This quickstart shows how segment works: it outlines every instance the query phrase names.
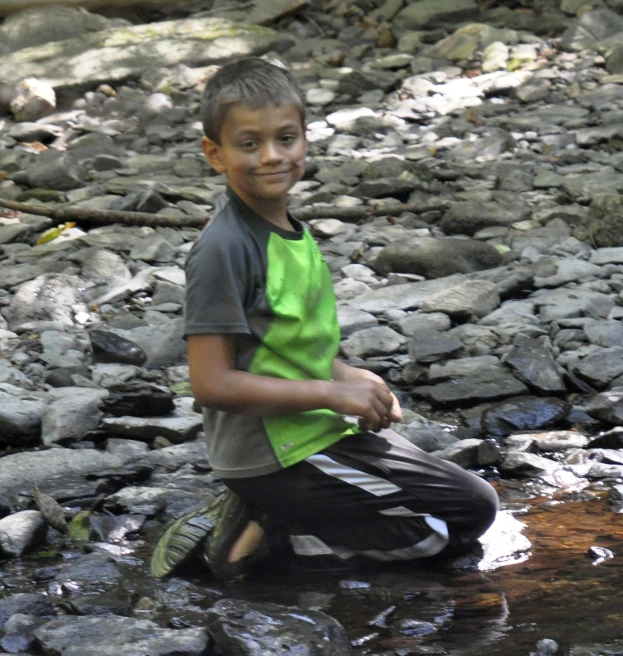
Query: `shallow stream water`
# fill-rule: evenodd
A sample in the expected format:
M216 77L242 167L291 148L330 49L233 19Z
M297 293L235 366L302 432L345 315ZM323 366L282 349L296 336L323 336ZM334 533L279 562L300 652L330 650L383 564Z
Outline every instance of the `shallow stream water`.
M176 588L175 579L169 584L172 597L178 596L180 604L159 613L147 610L133 614L166 625L200 624L202 610L222 596L322 609L340 621L355 644L354 654L435 654L487 656L528 656L540 638L551 638L560 644L559 656L565 656L573 646L620 641L623 637L623 519L598 490L577 498L532 496L527 485L502 480L496 484L512 529L493 535L482 560L424 561L396 566L382 566L340 574L293 572L283 564L275 561L244 585L216 586L206 575L189 573L190 589ZM119 566L125 576L122 586L114 585L105 595L127 597L119 603L135 606L138 599L158 596L167 582L154 582L140 562L148 557L150 546L142 540L116 545L124 555ZM64 559L41 560L32 557L4 563L0 568L2 596L16 592L53 590L51 581L33 582L36 569L57 564ZM587 550L594 545L612 550L614 557L597 564ZM386 628L368 625L372 619L387 611ZM75 557L77 552L65 553L65 559ZM497 559L496 554L514 554ZM197 590L205 594L200 600Z

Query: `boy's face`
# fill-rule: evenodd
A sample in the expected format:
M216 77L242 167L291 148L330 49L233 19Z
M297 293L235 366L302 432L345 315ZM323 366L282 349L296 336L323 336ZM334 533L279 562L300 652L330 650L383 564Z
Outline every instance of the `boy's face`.
M255 109L245 105L235 105L229 111L220 132L221 144L217 144L205 136L202 141L204 152L208 161L215 170L226 175L229 184L239 197L255 210L266 209L268 205L283 203L290 188L304 176L307 147L305 132L299 112L294 105L285 104Z

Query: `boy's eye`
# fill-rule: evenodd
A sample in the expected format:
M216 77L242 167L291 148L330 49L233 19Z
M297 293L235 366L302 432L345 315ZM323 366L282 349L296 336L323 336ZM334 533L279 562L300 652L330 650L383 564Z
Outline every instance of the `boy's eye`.
M284 143L290 143L296 140L296 135L292 134L286 134L288 135L283 135L280 140Z
M250 141L245 141L240 144L240 147L244 149L250 149L254 148L257 144L257 142L248 140Z

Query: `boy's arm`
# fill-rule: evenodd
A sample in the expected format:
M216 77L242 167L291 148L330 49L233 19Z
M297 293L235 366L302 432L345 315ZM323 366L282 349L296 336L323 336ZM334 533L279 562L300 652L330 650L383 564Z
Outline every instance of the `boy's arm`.
M360 416L373 431L385 426L393 403L393 396L385 384L367 377L331 381L315 380L294 381L258 375L235 369L235 336L216 334L202 334L188 336L188 353L191 385L195 398L200 405L234 413L258 416L273 416L296 413L325 408L341 414Z
M362 379L371 380L381 384L386 385L382 378L376 374L365 369L353 367L336 359L333 364L333 378L337 381L344 381ZM396 396L390 391L392 398L392 405L387 417L390 422L399 422L402 418L402 413L399 402Z

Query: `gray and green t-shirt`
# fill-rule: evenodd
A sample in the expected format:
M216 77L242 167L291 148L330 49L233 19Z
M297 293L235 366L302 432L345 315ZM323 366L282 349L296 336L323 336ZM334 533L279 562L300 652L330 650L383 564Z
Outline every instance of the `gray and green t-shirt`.
M258 215L229 189L218 203L212 218L193 247L186 263L187 289L185 319L185 334L233 334L237 335L236 368L255 374L293 380L331 380L333 362L339 347L340 335L330 272L310 234L292 217L293 231L280 229ZM297 414L269 417L254 417L204 408L204 423L210 461L216 474L224 478L251 477L271 473L299 462L358 430L356 425L330 410L322 409Z

